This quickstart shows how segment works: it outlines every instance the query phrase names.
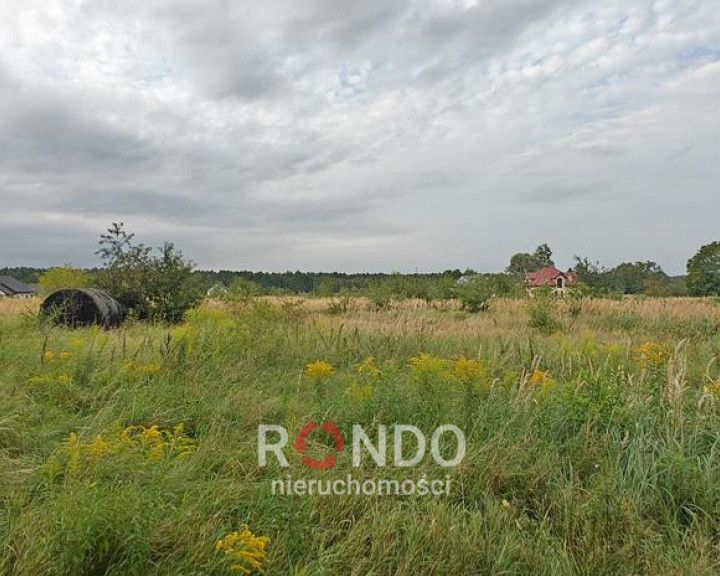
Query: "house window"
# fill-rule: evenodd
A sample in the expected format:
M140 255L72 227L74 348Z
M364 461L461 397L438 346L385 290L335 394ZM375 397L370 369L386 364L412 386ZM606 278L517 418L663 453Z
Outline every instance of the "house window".
M562 289L564 288L564 280L562 277L558 277L556 281L556 284L557 288Z

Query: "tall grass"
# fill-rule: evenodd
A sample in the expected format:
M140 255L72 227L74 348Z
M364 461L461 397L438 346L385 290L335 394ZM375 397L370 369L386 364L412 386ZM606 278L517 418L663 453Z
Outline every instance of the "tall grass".
M720 494L718 447L720 387L720 307L709 301L609 301L559 302L552 332L533 328L526 302L496 300L483 315L414 302L381 310L356 300L339 312L328 313L328 302L262 299L235 305L209 303L189 315L187 323L177 327L137 324L116 331L68 330L41 325L20 311L0 316L0 575L35 576L229 574L231 564L215 542L247 527L256 535L271 538L263 565L268 574L474 575L483 574L549 575L718 574ZM452 494L440 497L272 496L270 481L289 473L295 478L366 478L445 477L446 471L427 458L415 469L376 468L370 461L352 470L348 453L340 457L336 471L311 471L290 455L291 469L257 468L257 424L281 424L294 434L303 423L334 420L348 440L353 423L372 431L380 424L411 423L429 435L439 424L454 423L466 432L469 452L460 466L452 470ZM309 450L322 455L331 440L314 433ZM331 370L305 369L316 362L331 364ZM182 423L182 437L172 435Z

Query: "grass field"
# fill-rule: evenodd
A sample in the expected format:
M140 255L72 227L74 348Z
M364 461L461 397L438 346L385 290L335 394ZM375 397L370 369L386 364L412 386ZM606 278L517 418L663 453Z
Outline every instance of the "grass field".
M0 300L0 572L3 576L210 575L255 571L281 575L639 575L720 573L720 364L720 305L717 301L685 299L568 300L547 305L521 300L495 300L488 312L470 316L453 303L406 302L378 312L360 298L339 309L331 300L289 298L258 300L232 305L208 301L177 327L134 324L115 331L59 329L36 321L37 301ZM371 432L381 424L413 424L429 435L441 424L456 424L467 436L467 454L459 467L442 469L428 456L414 468L377 467L368 460L353 469L349 452L340 456L336 470L311 471L288 446L289 469L257 466L257 425L280 424L293 435L305 422L334 420L348 441L354 423ZM273 496L270 483L277 478L337 478L351 473L358 479L452 478L449 496ZM313 432L309 453L325 455L332 440Z

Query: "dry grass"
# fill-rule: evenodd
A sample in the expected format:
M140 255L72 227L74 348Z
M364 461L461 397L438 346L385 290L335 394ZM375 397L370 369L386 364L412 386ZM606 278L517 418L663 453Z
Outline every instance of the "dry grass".
M35 313L38 311L41 300L40 298L14 298L2 297L0 300L0 315L17 315L27 313Z
M426 302L421 300L407 300L395 302L387 310L376 310L368 298L353 298L348 301L347 311L340 314L329 314L330 306L339 300L334 298L269 297L263 299L278 306L295 306L307 313L319 327L326 328L343 326L347 330L358 330L364 333L387 334L404 334L421 333L439 337L474 337L481 336L485 338L513 336L527 332L529 300L500 299L494 301L487 313L471 314L461 311L459 301ZM629 297L620 300L602 299L586 299L581 302L566 300L557 302L557 314L561 322L561 332L568 336L581 336L591 330L600 341L628 340L628 325L634 332L641 331L642 324L665 322L670 325L705 321L720 324L720 306L716 300L691 298L643 298ZM215 301L206 304L215 307L225 306L222 302Z

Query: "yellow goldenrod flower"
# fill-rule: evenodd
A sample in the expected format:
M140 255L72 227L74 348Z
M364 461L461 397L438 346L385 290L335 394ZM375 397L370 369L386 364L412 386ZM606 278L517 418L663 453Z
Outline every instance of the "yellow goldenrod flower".
M107 455L111 453L111 449L108 443L103 439L102 435L98 434L93 441L87 447L90 454L97 457Z
M195 440L187 436L184 430L184 424L180 423L174 427L172 434L171 443L172 452L176 452L179 458L183 458L191 456L196 450Z
M375 388L372 383L366 383L362 384L358 382L354 382L347 390L347 394L354 400L358 402L363 402L370 398L374 393Z
M82 457L82 446L78 438L77 434L71 432L63 447L63 450L69 461L68 466L71 472L77 472L79 469Z
M381 372L375 363L375 358L372 356L368 356L361 362L354 364L354 370L358 375L373 378L377 378L381 376Z
M140 365L136 367L136 372L143 374L158 374L161 370L161 366L157 364L151 363L150 364Z
M447 375L447 360L422 352L417 356L410 358L409 362L409 366L414 374L421 377L431 375Z
M132 372L143 375L150 375L159 373L162 369L161 365L155 363L141 364L134 362L130 360L126 360L123 364L123 370L127 372Z
M71 377L65 374L62 374L57 377L57 383L62 385L66 385L70 383L71 381Z
M247 574L249 574L255 571L262 573L264 569L262 565L266 558L266 548L270 541L270 538L266 536L255 536L246 525L239 531L233 532L218 540L215 545L216 552L223 552L226 558L230 563L229 569L233 571L238 571Z
M711 396L716 397L720 396L720 380L703 386L703 394L706 396Z
M538 369L540 368L535 368L530 374L528 378L528 383L540 386L545 386L550 384L553 382L550 376L549 372Z
M323 361L315 361L317 362L310 363L306 365L304 372L307 378L316 383L321 383L328 379L335 371L334 367L330 363Z
M657 343L651 342L635 348L634 353L635 361L643 368L651 368L660 366L669 356L669 351L667 347Z
M106 436L98 434L91 442L83 443L75 433L71 433L63 446L63 452L68 469L72 473L78 472L82 465L94 463L88 461L88 457L97 458L115 455L120 453L130 455L135 454L151 461L159 461L175 457L182 458L191 456L196 451L196 441L185 433L184 426L182 422L171 429L164 429L156 425L150 427L134 426L118 429Z
M481 380L484 375L484 367L480 361L466 358L467 357L461 356L455 363L452 370L452 375L458 380L464 383Z
M43 360L48 363L50 363L54 361L56 357L56 355L54 351L50 350L46 350L43 355Z
M165 440L162 433L157 425L154 425L149 428L139 428L139 438L141 447L146 453L150 460L162 460L164 457Z
M59 358L64 361L68 360L72 358L72 353L67 351L61 351L59 354Z

